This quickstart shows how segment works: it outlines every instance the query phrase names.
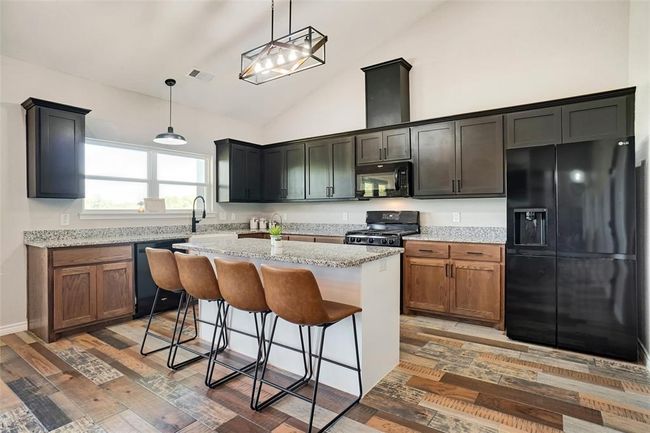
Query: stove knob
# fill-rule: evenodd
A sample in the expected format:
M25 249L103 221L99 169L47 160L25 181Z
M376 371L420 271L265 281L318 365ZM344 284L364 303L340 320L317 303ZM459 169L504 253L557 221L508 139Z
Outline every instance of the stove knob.
M392 245L394 244L394 240L392 238L390 241L389 239L389 244Z
M371 237L368 241L369 243L373 243L374 241L373 237L372 239Z
M386 239L382 239L382 244L387 244L387 240Z
M348 239L348 243L352 243L355 242L355 238L353 237L349 237Z
M362 238L356 238L356 242L358 243L362 242Z

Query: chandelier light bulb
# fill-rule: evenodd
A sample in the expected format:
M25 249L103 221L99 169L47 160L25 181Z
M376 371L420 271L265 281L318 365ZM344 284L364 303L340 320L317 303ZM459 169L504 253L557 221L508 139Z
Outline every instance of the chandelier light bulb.
M256 63L254 69L256 73L257 73L261 72L263 68L262 67L260 63Z
M273 63L271 59L269 58L267 58L264 67L267 69L271 69L273 67Z
M280 53L277 58L276 61L277 65L283 65L285 63L285 59L282 53Z
M289 61L295 61L297 59L297 55L295 50L291 50L288 55L288 56Z

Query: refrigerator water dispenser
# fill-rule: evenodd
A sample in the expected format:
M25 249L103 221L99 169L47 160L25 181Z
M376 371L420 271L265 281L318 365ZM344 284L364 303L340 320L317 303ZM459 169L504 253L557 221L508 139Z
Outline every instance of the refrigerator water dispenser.
M514 209L514 244L524 246L545 246L547 237L547 209L543 208L529 208L525 209Z

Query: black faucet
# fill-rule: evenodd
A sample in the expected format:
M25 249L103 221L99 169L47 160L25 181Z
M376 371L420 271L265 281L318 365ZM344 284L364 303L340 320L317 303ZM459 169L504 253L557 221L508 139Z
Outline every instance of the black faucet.
M192 205L192 214L191 231L192 233L196 233L196 224L201 221L201 220L206 218L206 205L205 200L203 196L200 195L196 197L195 198ZM198 199L200 199L203 203L203 208L202 215L201 219L197 219L196 216L195 206Z

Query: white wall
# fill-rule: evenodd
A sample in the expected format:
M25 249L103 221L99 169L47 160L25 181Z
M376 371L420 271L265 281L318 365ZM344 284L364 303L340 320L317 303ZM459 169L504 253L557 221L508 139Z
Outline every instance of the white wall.
M88 137L119 141L127 143L155 146L151 138L167 128L168 102L163 100L103 85L6 57L1 57L0 122L0 327L26 321L26 269L23 231L32 229L98 227L134 225L190 223L188 216L181 219L95 220L79 219L83 201L62 199L28 199L26 195L26 157L25 114L20 104L30 96L81 107L92 109L86 120L86 133ZM259 129L253 125L175 104L173 122L175 129L189 140L182 150L214 156L214 139L230 136L257 142L260 138ZM247 220L250 212L254 212L254 205L227 206L229 223L231 213L236 213L238 222ZM60 227L60 213L70 213L70 227Z
M636 151L636 162L641 168L637 170L639 187L637 204L639 217L637 224L640 235L638 249L639 254L638 261L638 304L640 321L639 326L639 337L647 353L650 348L650 286L648 278L648 269L650 269L650 238L647 233L650 226L649 201L648 193L650 189L649 162L650 150L650 2L644 1L634 1L630 3L629 50L629 84L637 87L636 96L635 129Z
M628 86L628 2L458 2L452 1L443 4L418 22L406 33L359 60L308 97L305 102L280 115L263 128L267 143L363 128L365 124L364 77L361 67L403 56L413 66L410 76L411 120L416 120L571 96ZM505 199L405 200L400 201L396 206L421 210L424 224L459 225L452 221L452 211L462 212L460 225L505 226ZM294 205L272 206L287 213L289 220L342 221L342 212L349 212L353 222L362 222L367 203L338 203L326 205ZM377 200L370 203L371 208L389 207L389 202Z

